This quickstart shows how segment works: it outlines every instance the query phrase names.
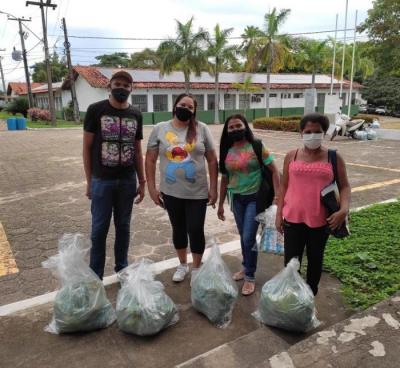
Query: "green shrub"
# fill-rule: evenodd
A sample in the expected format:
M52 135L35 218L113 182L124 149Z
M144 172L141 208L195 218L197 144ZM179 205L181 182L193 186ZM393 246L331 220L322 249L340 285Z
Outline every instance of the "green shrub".
M17 98L8 103L5 108L6 111L14 115L18 113L20 113L26 118L28 113L29 105L28 100L24 97L17 97Z
M71 101L69 101L66 107L63 108L64 119L67 121L74 121L74 111L73 102Z
M273 117L267 118L267 117L255 119L253 122L253 127L257 129L274 130L280 131L295 132L299 132L300 128L300 122L301 116L288 116L286 117Z

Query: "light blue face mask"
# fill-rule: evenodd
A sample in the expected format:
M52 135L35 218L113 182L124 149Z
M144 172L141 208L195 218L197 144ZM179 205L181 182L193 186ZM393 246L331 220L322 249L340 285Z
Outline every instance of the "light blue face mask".
M323 133L312 133L310 134L303 134L302 138L303 140L304 146L310 149L316 149L320 147L322 143L323 139Z

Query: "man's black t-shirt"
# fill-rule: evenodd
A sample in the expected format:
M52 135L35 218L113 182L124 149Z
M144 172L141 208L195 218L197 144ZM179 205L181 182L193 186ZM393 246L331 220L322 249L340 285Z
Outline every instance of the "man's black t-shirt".
M108 99L89 105L85 118L84 125L84 130L95 134L91 152L92 164L92 176L104 179L116 179L128 177L135 172L135 141L143 139L142 117L141 113L130 106L125 109L117 109L111 106Z

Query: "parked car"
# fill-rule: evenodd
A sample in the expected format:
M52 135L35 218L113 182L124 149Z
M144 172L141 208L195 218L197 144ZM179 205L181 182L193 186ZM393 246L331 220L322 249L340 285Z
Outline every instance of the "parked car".
M396 117L400 117L400 110L394 110L396 111L392 111L391 116Z
M368 105L362 104L364 105L360 105L359 108L359 113L367 113Z
M379 115L388 115L389 111L388 110L385 106L380 106L375 109L375 113Z
M368 114L372 114L376 113L376 106L369 104L367 106L367 112Z

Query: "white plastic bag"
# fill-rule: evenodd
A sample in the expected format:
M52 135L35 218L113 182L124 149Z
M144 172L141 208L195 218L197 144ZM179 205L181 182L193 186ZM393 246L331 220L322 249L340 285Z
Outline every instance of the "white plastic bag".
M177 309L174 303L169 296L165 293L164 288L161 282L154 280L154 273L152 269L153 261L143 258L140 262L132 264L121 271L118 276L121 282L122 286L118 293L117 300L116 310L118 326L122 331L133 334L142 336L155 335L163 329L178 322L179 318Z
M272 205L263 212L256 216L256 220L261 224L261 235L258 239L257 243L258 249L263 252L284 255L284 242L283 235L279 233L276 229L275 225L275 221L277 209L277 205Z
M192 281L191 292L191 298L193 307L197 310L205 315L212 323L221 328L226 327L230 322L232 317L232 313L238 294L237 287L232 278L232 275L221 256L218 246L214 244L211 249L211 253Z
M292 258L286 267L263 286L258 310L252 315L267 325L280 328L291 331L302 332L306 332L321 325L316 316L316 312L314 300L314 296L310 288L302 278L298 272L300 264L297 258Z
M103 284L96 274L92 271L84 259L89 247L82 234L64 234L59 241L59 253L41 264L45 268L49 268L52 272L61 282L61 289L57 292L54 303L53 318L51 322L45 329L45 331L56 334L83 331L89 331L107 327L115 321L115 313L110 302L107 298Z

